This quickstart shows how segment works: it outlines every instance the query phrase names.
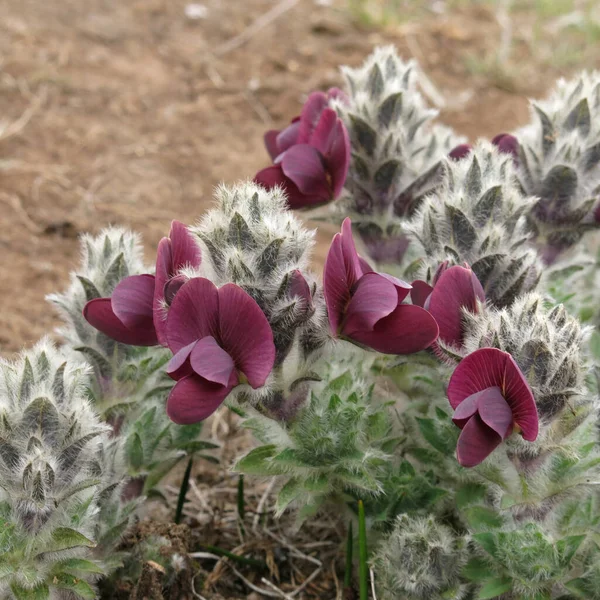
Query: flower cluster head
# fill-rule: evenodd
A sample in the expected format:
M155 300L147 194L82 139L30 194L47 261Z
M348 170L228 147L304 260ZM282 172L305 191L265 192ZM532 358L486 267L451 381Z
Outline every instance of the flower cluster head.
M300 116L295 118L289 126L281 131L271 130L265 134L265 145L274 164L260 171L254 180L269 189L278 186L285 190L290 208L295 209L311 207L326 203L338 197L342 190L347 174L350 158L350 146L347 129L330 105L331 99L338 98L343 103L345 99L344 93L332 87L327 93L313 92L305 103Z
M482 348L464 358L455 370L448 385L448 398L454 411L453 422L462 429L457 446L457 458L460 464L466 467L477 466L517 429L526 441L535 441L538 434L538 416L535 400L526 379L511 355L495 348Z
M496 306L508 306L520 295L534 288L538 283L542 270L536 251L528 246L529 234L524 216L536 199L524 196L515 175L514 161L511 155L501 152L492 144L481 141L461 160L445 159L443 163L440 185L424 202L414 218L405 228L411 239L417 244L423 257L421 265L421 279L431 282L439 265L447 261L449 265L468 264L482 285L487 301Z
M416 280L412 282L411 298L413 303L428 310L438 323L439 329L438 348L440 342L454 348L462 346L464 335L464 310L474 314L479 311L481 304L485 302L485 294L480 282L468 265L461 265L450 266L446 260L438 268L433 278L432 285L422 280Z
M585 232L597 226L598 220L595 215L599 204L600 178L600 72L583 72L572 80L559 80L556 87L546 100L532 103L533 122L515 133L520 143L518 177L526 193L539 198L528 213L529 223L547 263L552 263L559 254L580 240Z
M412 215L422 200L437 184L440 160L461 140L450 130L433 122L438 112L428 107L418 89L418 68L414 61L403 62L393 46L376 48L360 68L342 67L342 73L346 81L347 101L334 100L334 105L348 129L352 146L352 158L346 184L346 191L339 204L340 212L351 217L366 246L370 258L379 263L398 263L402 258L409 244L401 229L401 222Z
M169 238L164 238L159 245L156 266L156 275L147 274L131 275L121 280L116 286L109 297L96 298L89 301L85 306L83 313L85 318L91 325L111 338L123 344L138 346L151 346L165 343L163 305L170 303L178 288L183 282L179 272L185 267L198 267L202 261L200 248L182 223L173 221Z
M424 517L401 514L395 520L392 531L388 537L381 541L374 558L376 573L375 581L382 600L441 600L448 599L461 600L468 597L469 587L460 581L460 571L469 559L469 537L458 534L433 516Z
M366 347L388 354L408 354L428 348L438 338L438 326L431 314L419 306L402 303L412 289L409 284L392 276L375 272L357 253L352 236L351 222L348 217L343 223L341 233L336 234L331 245L324 268L324 292L332 334Z
M518 164L519 144L516 137L507 133L501 133L494 137L490 142L502 153L512 155L517 165ZM459 160L465 157L473 150L473 145L464 143L457 146L449 152L449 157L455 160Z

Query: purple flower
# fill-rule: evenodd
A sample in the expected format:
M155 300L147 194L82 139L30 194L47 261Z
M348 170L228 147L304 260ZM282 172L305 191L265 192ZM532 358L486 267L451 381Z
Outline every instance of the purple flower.
M153 301L154 313L154 322L158 338L161 344L167 346L167 341L165 329L167 312L166 307L170 306L176 293L186 281L185 277L179 274L182 268L187 267L196 268L200 266L202 258L200 248L187 228L183 223L173 220L169 237L163 238L158 245L156 265L156 282Z
M166 335L169 347L174 354L167 367L168 374L177 381L167 400L167 414L177 424L189 424L204 420L214 412L237 384L246 382L254 388L262 387L272 369L275 358L275 349L272 330L264 314L254 300L237 285L227 284L219 288L205 278L193 278L183 284L174 298L168 313L166 324Z
M87 302L83 310L83 316L91 325L109 337L120 343L137 346L153 346L159 343L154 324L153 300L155 285L155 276L147 274L125 277L115 288L110 298L98 298Z
M526 441L533 441L538 437L539 426L537 408L533 394L523 374L510 354L495 348L484 348L474 352L462 360L455 370L450 380L447 393L451 405L454 410L453 422L462 429L457 446L457 459L462 466L471 467L478 465L493 452L496 447L517 429Z
M200 249L185 226L177 221L173 221L169 238L163 238L159 244L156 269L156 275L145 274L126 277L115 287L111 297L94 299L86 303L83 312L84 318L94 327L109 337L123 344L138 346L166 345L166 339L164 335L164 303L169 304L177 290L184 280L175 274L186 265L197 267L201 261Z
M348 171L350 159L350 145L348 133L343 123L334 110L329 107L329 101L335 97L340 97L343 93L333 88L326 94L322 92L315 92L310 95L300 115L285 129L280 131L272 130L265 133L265 145L275 165L259 171L254 180L268 189L281 185L286 191L290 208L295 209L322 204L333 200L341 193Z
M411 298L414 304L421 306L430 312L437 322L439 327L439 337L444 343L454 346L462 346L464 333L463 328L463 308L475 314L478 310L478 302L485 302L485 293L477 277L468 266L456 266L448 267L447 262L440 265L431 286L424 281L418 280L412 282Z
M511 154L516 162L519 156L519 143L517 138L507 133L500 133L491 140L492 144L496 146L500 152L507 154ZM468 144L460 144L450 151L449 157L455 160L460 160L469 154L472 149L472 145Z
M346 218L342 225L342 231L334 237L324 266L323 286L331 330L334 336L339 336L357 344L385 353L394 354L408 354L425 349L435 341L438 335L438 327L434 318L422 307L401 303L412 288L409 284L386 274L375 273L357 253L352 236L350 219Z

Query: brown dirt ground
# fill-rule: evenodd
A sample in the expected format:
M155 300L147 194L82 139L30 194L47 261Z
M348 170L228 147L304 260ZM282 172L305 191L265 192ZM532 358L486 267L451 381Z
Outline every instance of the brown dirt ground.
M267 127L283 125L298 112L307 92L339 83L338 64L359 64L376 44L395 43L405 57L414 56L450 104L441 117L467 136L488 135L517 126L527 118L526 96L544 91L558 72L539 69L517 82L471 76L466 65L469 57L481 58L494 50L500 37L495 15L483 8L464 9L451 15L405 22L380 32L361 29L352 23L342 0L325 7L312 0L300 0L292 9L238 47L223 53L224 45L272 7L273 0L205 0L207 18L193 21L185 17L186 0L77 1L8 0L0 4L0 125L28 120L24 127L0 140L0 298L0 353L9 354L52 330L57 320L43 299L47 293L63 288L78 256L77 233L98 230L110 223L131 226L143 234L149 255L174 218L192 223L210 203L215 184L251 176L268 162L261 136ZM332 229L319 233L318 263ZM527 48L517 48L520 60L529 61ZM461 92L471 94L465 102Z

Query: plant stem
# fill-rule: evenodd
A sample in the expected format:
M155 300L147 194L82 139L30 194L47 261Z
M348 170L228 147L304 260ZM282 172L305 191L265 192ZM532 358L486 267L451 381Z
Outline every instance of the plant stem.
M244 475L240 474L238 479L237 500L237 506L239 520L243 522L245 517L245 509L244 486Z
M359 551L359 596L360 600L368 600L368 581L369 577L368 562L368 555L366 533L366 524L364 506L362 500L359 500L358 507L358 523L359 529L358 533Z
M223 556L242 564L265 570L269 567L262 561L244 557L240 555L235 554L223 549L215 546L207 545L201 545L202 548L209 552L219 556Z
M346 552L345 574L344 577L344 587L349 589L352 585L353 557L353 536L352 521L349 522L348 530Z
M183 507L189 486L189 481L193 464L193 457L190 457L187 467L182 480L179 494L177 504L175 516L174 521L177 525L181 522Z

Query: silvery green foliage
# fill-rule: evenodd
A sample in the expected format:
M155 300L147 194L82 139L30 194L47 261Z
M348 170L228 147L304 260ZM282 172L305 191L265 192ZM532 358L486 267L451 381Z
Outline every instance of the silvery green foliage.
M407 247L400 225L402 220L413 214L425 194L436 185L439 173L439 162L453 147L462 142L450 129L433 123L438 111L428 107L418 89L418 65L413 61L405 62L399 57L393 45L376 49L359 68L342 67L349 101L338 99L332 102L348 129L352 145L352 159L346 183L346 195L340 206L345 216L349 215L363 238L372 258L379 262L398 262Z
M97 236L85 235L81 239L82 251L81 265L71 276L71 284L65 292L48 296L48 300L59 309L65 323L58 331L65 341L65 349L86 360L94 367L94 375L91 379L89 392L96 408L123 440L125 459L130 475L138 478L139 492L153 488L165 474L186 455L213 446L198 440L202 425L179 426L173 423L167 417L164 406L173 382L165 373L163 368L171 354L162 347L139 348L117 343L87 323L82 314L86 302L96 298L110 296L118 283L125 277L151 271L141 261L142 250L139 237L128 230L110 227Z
M443 600L447 599L460 600L467 597L470 586L460 579L460 572L469 559L469 544L468 537L457 533L437 520L435 516L423 517L413 517L406 514L402 514L397 517L390 535L380 543L373 560L377 591L382 600Z
M254 183L244 182L231 187L221 186L216 191L216 207L206 213L197 226L190 230L198 236L203 248L203 263L200 272L219 286L232 282L243 288L257 303L265 314L272 328L276 350L275 368L265 386L255 391L248 386L238 386L233 394L253 404L259 403L280 418L289 418L294 411L293 405L305 400L308 390L302 383L314 377L313 366L320 357L328 336L325 308L321 286L307 270L314 236L287 208L284 194L278 189L268 191Z
M532 102L532 123L516 133L521 147L519 161L519 179L527 194L540 197L529 212L529 222L548 262L552 262L558 253L576 243L587 230L596 227L593 210L599 199L600 189L600 72L584 72L571 80L559 80L554 90L545 101Z
M107 436L109 429L96 415L86 393L90 369L84 364L69 361L46 340L25 352L14 362L0 361L0 598L28 600L96 598L93 584L109 568L115 540L98 545L104 526L100 521L105 513L104 499L110 487L116 490L126 475L118 460L106 471L104 448L110 443ZM116 506L122 527L119 533L128 525L127 516Z
M528 245L529 235L524 216L535 202L534 198L524 196L516 179L512 156L500 153L489 143L482 141L475 146L474 150L461 160L444 159L440 186L424 201L414 219L405 226L409 237L417 243L422 257L421 278L430 282L438 266L445 261L454 264L468 263L482 284L488 301L497 306L508 306L521 295L535 288L543 272L536 251Z
M282 485L277 500L278 511L282 512L290 505L299 509L298 517L302 520L313 515L327 502L341 499L346 492L372 497L382 492L381 478L391 460L385 445L390 442L391 424L387 409L373 394L372 386L368 380L369 359L362 356L342 358L324 368L323 381L312 389L309 401L290 423L279 423L260 415L251 416L243 425L252 430L262 444L240 459L235 468L241 472L261 476L277 476Z

